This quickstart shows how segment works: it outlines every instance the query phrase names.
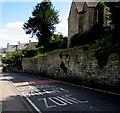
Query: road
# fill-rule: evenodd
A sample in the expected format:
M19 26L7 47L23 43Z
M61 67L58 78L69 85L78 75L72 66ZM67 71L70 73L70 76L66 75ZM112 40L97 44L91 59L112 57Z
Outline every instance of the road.
M102 112L108 113L106 112L120 113L120 95L115 94L101 91L88 88L80 86L76 86L71 84L64 83L60 81L57 81L46 78L30 75L26 74L8 73L2 73L2 75L12 83L16 88L25 101L35 113L55 113L53 112L58 113L60 112L65 113L82 113L92 111L99 112L97 111Z

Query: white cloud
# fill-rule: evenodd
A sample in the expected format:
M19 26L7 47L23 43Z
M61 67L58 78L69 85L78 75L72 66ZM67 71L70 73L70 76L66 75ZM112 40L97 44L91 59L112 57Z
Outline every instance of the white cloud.
M15 22L13 23L9 23L4 26L4 28L0 29L0 47L6 47L8 42L10 45L17 45L18 43L19 40L21 43L28 43L30 39L32 41L38 41L34 38L30 38L30 35L26 35L25 32L22 27L23 27L23 22ZM56 25L56 33L60 32L61 33L65 36L67 36L68 28L68 24L67 19L68 21L68 15L65 15L62 19L60 23Z
M30 37L30 35L26 35L24 30L22 29L23 23L24 22L17 22L13 23L9 23L4 26L4 28L0 29L0 47L6 47L8 42L9 43L12 45L17 45L18 43L19 40L21 43L28 43L30 39L31 41L36 41L38 40L32 38L32 40Z
M64 16L63 17L60 23L56 25L56 32L60 32L61 33L65 36L69 35L68 34L68 14Z

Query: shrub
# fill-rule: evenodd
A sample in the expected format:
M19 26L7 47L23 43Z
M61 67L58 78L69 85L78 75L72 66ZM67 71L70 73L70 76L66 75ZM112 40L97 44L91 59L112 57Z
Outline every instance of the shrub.
M98 45L96 47L95 56L98 60L99 64L100 67L104 67L102 66L106 65L108 58L110 53L112 53L112 45L113 47L112 40L112 34L107 34L109 35L105 35L102 39L98 41L96 45Z
M77 46L83 46L85 50L91 49L95 49L95 56L98 60L99 66L102 68L105 64L106 66L107 60L108 58L110 53L120 53L120 49L119 51L120 45L120 40L115 41L114 38L113 31L110 26L103 27L102 24L98 23L92 27L91 30L78 34L76 34L72 37L71 44L72 42L72 47Z
M39 54L41 53L38 54L32 58L36 58L46 56L43 54Z
M22 50L23 57L27 58L28 57L32 57L36 55L37 54L37 50L35 49L26 49Z
M100 39L105 32L105 28L103 27L101 23L98 23L94 25L90 30L77 34L73 35L71 39L71 43L72 47L78 46L82 46L88 44L92 44L96 42L94 41Z
M54 34L49 43L45 45L44 46L42 50L43 53L51 51L58 49L63 49L67 48L67 37L63 37L63 35L59 34L61 35L57 34Z
M14 59L13 61L13 58L11 54L7 54L4 59L4 63L6 64L10 64L9 65L13 63Z
M18 50L19 51L15 51L11 53L8 53L4 59L6 65L7 64L12 65L21 66L22 58L22 54L23 56L22 51Z

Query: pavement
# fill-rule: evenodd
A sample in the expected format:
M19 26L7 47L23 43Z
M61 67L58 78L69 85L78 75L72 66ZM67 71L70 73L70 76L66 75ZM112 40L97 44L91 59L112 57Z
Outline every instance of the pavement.
M20 112L28 113L32 113L31 110L23 100L20 95L12 84L3 76L2 77L2 73L0 73L0 113L7 113L5 112L9 113L7 112L14 113L18 112L22 113Z

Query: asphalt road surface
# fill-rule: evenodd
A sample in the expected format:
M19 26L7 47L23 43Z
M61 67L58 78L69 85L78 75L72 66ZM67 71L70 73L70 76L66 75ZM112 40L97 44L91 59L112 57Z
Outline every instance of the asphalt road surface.
M26 102L34 112L43 113L56 113L60 112L64 113L78 113L95 112L116 113L120 113L120 95L115 94L106 92L104 92L80 86L76 86L71 84L64 83L60 81L57 81L45 78L26 74L8 73L2 73L2 75L6 78L16 87L18 92L19 92Z

